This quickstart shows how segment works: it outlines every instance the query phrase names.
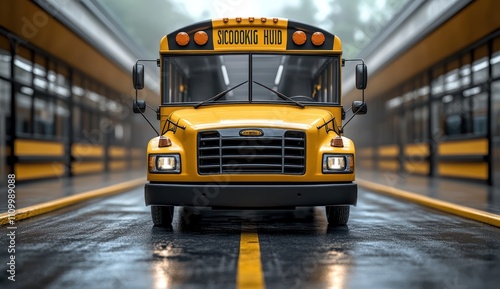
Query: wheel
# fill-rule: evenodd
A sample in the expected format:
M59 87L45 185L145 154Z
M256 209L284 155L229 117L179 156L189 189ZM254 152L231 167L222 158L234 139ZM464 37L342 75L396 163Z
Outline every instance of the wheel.
M157 226L166 227L171 225L173 219L174 207L175 206L151 206L151 214L153 222L154 225Z
M329 224L329 226L343 226L347 224L349 217L350 211L350 207L348 206L326 206L326 213Z

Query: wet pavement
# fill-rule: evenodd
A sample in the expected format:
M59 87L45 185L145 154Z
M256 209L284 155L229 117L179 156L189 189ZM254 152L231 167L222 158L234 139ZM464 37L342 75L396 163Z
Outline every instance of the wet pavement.
M391 187L409 191L413 193L448 202L476 209L495 214L500 215L500 187L488 186L485 182L456 179L441 177L431 177L408 173L398 173L361 169L356 172L357 178Z
M120 172L104 172L97 174L81 175L70 177L55 178L43 180L27 181L16 183L16 208L19 209L27 207L86 192L140 178L146 178L146 172L143 170L129 170ZM0 213L7 212L7 202L2 202L7 199L7 194L8 190L5 186L0 189Z
M321 207L291 211L217 211L203 210L196 216L177 208L172 228L153 228L148 208L144 206L143 190L139 188L130 192L102 199L97 199L17 223L16 240L16 282L8 281L5 265L1 266L0 288L236 288L240 235L249 226L257 229L260 246L262 268L266 288L496 288L500 281L500 229L490 226L361 190L358 206L352 209L348 227L328 228L324 211ZM3 265L7 259L7 227L2 227L0 256Z

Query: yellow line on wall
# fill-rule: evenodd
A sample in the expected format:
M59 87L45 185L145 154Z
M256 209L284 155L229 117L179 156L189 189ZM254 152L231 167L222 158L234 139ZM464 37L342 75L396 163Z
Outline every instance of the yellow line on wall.
M74 195L39 204L16 210L15 219L17 221L29 218L43 214L65 207L94 198L106 196L126 191L138 186L142 185L146 182L146 178L139 178L133 180L90 191ZM2 213L0 216L0 225L8 224L8 213Z
M258 235L255 226L247 224L242 224L242 231L240 241L240 249L238 261L237 276L237 289L261 289L265 288L261 260L260 247Z
M448 202L435 199L400 189L364 180L357 178L356 181L358 185L372 191L407 200L429 207L445 212L481 222L495 226L500 228L500 215L495 214Z

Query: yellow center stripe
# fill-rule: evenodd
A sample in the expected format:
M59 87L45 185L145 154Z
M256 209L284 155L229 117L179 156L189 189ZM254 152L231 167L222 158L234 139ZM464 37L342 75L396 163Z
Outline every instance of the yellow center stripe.
M261 261L260 248L258 236L255 226L242 224L242 230L240 242L240 248L237 273L237 289L257 288L261 289L265 288Z

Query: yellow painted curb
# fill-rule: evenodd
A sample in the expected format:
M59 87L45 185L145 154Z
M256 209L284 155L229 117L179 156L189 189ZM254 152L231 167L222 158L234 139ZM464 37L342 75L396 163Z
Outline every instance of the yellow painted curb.
M16 210L15 219L17 221L22 220L43 214L65 207L94 198L115 194L126 191L138 186L142 185L146 182L146 178L139 178L133 180L89 191L43 203ZM4 225L8 223L8 213L2 213L0 216L0 225Z
M500 215L498 215L460 205L455 204L448 202L435 199L414 193L407 191L384 185L357 178L356 181L358 185L366 189L394 197L401 198L407 200L429 207L442 211L474 220L495 226L500 228Z

